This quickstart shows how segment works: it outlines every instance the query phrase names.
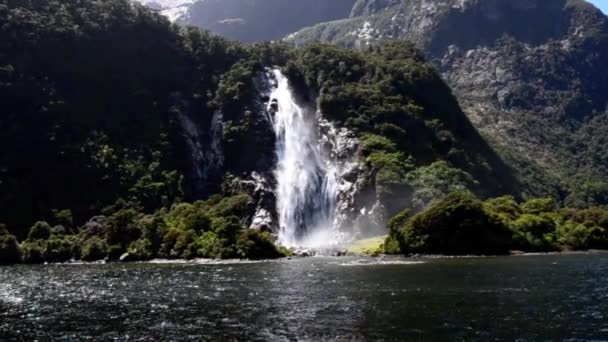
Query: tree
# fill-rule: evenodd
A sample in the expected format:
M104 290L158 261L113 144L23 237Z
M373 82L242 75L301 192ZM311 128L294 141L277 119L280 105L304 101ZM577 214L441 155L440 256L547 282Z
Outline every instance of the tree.
M15 236L8 233L4 225L0 224L0 265L6 265L20 263L22 260L22 251L19 245Z
M511 224L511 228L514 233L514 240L516 248L526 251L547 251L554 250L556 224L549 216L545 215L524 214ZM543 200L542 200L535 203L549 203ZM534 209L536 210L543 210L545 209Z
M27 240L47 240L51 235L51 227L47 222L43 221L38 221L31 227L28 236Z
M453 255L480 254L503 254L508 253L511 240L511 234L501 221L486 212L483 208L482 202L467 193L454 193L437 202L424 212L413 217L400 232L401 251L405 253L420 253Z

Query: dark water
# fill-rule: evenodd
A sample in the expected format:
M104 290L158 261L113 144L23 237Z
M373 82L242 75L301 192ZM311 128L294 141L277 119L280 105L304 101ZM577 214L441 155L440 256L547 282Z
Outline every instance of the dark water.
M416 264L355 258L311 258L258 263L209 264L141 264L21 266L0 268L0 336L25 340L39 339L88 340L229 340L289 341L446 340L608 340L608 253L573 255L529 256L468 259L435 259Z

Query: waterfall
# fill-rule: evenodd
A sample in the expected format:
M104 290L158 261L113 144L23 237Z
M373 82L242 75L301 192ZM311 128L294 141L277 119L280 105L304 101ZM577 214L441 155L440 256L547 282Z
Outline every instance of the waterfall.
M276 83L272 91L268 110L276 137L276 147L277 167L275 173L277 184L276 188L277 210L279 221L279 241L285 246L317 248L339 243L339 237L335 229L336 203L338 195L337 164L328 154L320 143L318 121L317 115L312 111L307 110L297 104L289 85L288 79L278 70L273 70L272 73Z

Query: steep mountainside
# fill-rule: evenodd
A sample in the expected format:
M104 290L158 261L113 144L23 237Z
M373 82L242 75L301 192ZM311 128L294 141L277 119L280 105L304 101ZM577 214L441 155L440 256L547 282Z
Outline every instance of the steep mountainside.
M191 28L180 29L165 18L127 0L13 1L0 5L0 35L7 38L0 46L0 181L0 220L22 239L33 222L41 219L64 226L52 231L60 235L73 228L96 258L106 253L115 257L129 248L139 251L154 246L155 255L163 242L165 256L221 255L234 258L239 228L248 227L278 231L277 210L286 204L277 202L279 186L297 188L298 184L281 183L277 172L282 132L276 128L277 117L298 115L310 131L308 152L324 157L318 171L331 176L337 224L364 229L382 227L386 219L407 206L419 211L434 199L453 191L468 191L484 196L521 192L512 173L470 124L447 86L419 52L406 43L391 44L373 51L360 52L316 43L297 50L282 44L239 45ZM31 247L36 250L37 239L50 237L48 223L35 224ZM306 216L306 208L295 202L296 215ZM277 86L284 74L289 83ZM248 233L240 237L258 239ZM206 202L182 203L202 199Z
M570 205L608 202L608 146L604 132L608 126L608 69L604 66L608 57L608 18L592 5L581 0L358 0L354 6L350 18L317 25L288 36L286 40L299 46L312 41L326 41L349 47L367 48L389 40L407 40L413 42L426 53L454 91L471 121L518 170L530 194L560 196Z

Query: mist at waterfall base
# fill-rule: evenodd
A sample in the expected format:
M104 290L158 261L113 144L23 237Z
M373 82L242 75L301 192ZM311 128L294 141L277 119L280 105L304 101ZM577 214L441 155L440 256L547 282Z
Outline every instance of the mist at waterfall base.
M405 259L338 257L301 258L265 262L195 263L156 264L152 263L20 265L0 268L0 340L17 341L100 341L411 341L440 340L525 341L554 340L559 341L608 340L608 253L587 253L583 254L478 258L425 259L415 262Z
M321 249L333 246L343 242L343 238L336 228L336 203L338 194L337 163L321 145L318 132L316 113L297 104L287 78L278 70L271 70L271 78L275 83L270 95L271 101L268 109L269 115L276 137L276 148L277 166L275 174L277 185L276 193L279 224L278 238L280 243L288 247L299 247Z

